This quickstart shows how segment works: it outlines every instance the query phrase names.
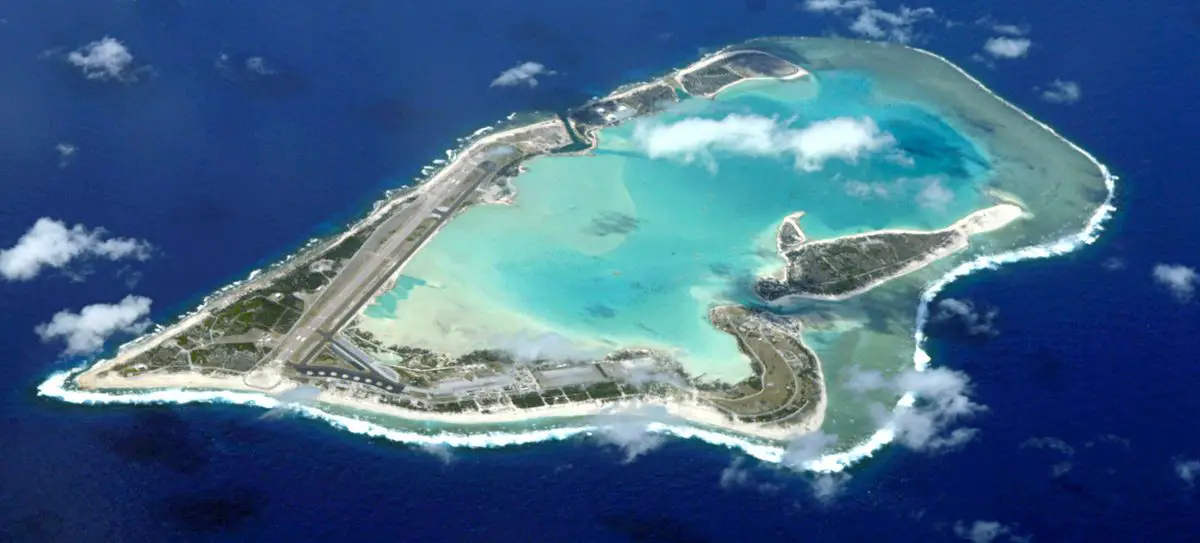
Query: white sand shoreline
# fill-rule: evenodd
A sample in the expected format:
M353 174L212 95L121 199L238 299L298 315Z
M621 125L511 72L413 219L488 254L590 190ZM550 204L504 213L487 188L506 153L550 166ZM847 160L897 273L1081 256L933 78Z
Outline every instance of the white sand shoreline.
M1116 177L1092 155L1060 135L1050 127L999 96L955 64L940 56L925 50L904 46L912 50L940 60L967 78L988 94L1028 120L1033 122L1084 156L1098 168L1104 178L1108 194L1079 232L1051 242L1020 248L999 254L980 257L960 265L928 285L922 293L917 312L913 361L917 370L924 370L931 361L923 349L925 338L923 328L928 316L928 306L942 289L956 279L983 269L993 269L1001 264L1064 254L1094 242L1098 237L1104 223L1116 209L1113 205ZM123 357L132 356L154 346L207 317L214 304L233 296L235 290L248 289L275 274L270 273L235 282L214 292L195 309L182 315L177 323L142 336L121 346L117 357L91 366L90 371ZM818 471L840 471L871 454L894 439L893 429L886 427L877 431L869 438L845 451L827 455L805 467ZM105 393L102 397L89 395L73 396L73 392L61 387L75 375L69 371L52 374L39 388L39 394L58 398L75 403L139 403L118 394ZM673 435L703 439L708 442L738 448L764 461L781 462L782 450L777 447L762 447L751 442L725 440L697 432L675 429ZM474 446L479 442L485 447L562 438L555 435L530 433L527 440L483 437L477 441L455 441L452 445ZM322 418L334 425L356 433L381 436L381 430L352 426L331 416ZM359 224L369 223L382 206L386 209L402 198L394 198L390 195L376 204L376 210ZM203 399L171 400L167 394L163 400L148 400L152 402L186 403L194 401L214 401ZM896 409L911 405L912 394L905 394ZM281 261L286 263L308 251L306 247ZM235 378L239 386L227 390L241 390L245 385ZM357 230L353 227L342 236L353 235ZM419 420L427 420L427 413L421 412ZM252 394L270 398L255 389ZM194 381L184 386L203 386ZM426 182L439 174L435 173Z
M588 419L615 413L638 412L650 407L660 407L672 418L738 435L772 441L785 441L800 433L813 430L810 419L787 426L765 426L731 421L719 410L696 399L655 401L635 400L611 402L582 402L528 409L516 409L483 413L437 413L414 410L329 390L322 390L316 398L316 402L417 423L437 423L469 427L511 424L538 421L558 421ZM78 378L77 382L82 390L103 391L114 396L119 395L106 391L145 390L222 390L270 396L260 389L248 385L238 376L203 375L196 373L147 374L135 377L117 377L113 376ZM299 387L303 384L285 379L277 388L276 393ZM818 409L823 415L824 405L823 400Z
M697 71L717 62L738 54L754 50L736 49L732 47L726 47L703 58L699 61L672 73L669 77L682 89L690 94L683 82L683 77L692 72ZM812 75L809 71L800 66L765 52L757 51L764 54L791 64L797 68L797 73L781 77L763 76L745 77L727 84L711 92L695 95L701 98L714 99L722 92L739 84L751 81L789 81Z
M888 282L912 273L968 247L970 236L995 231L1024 216L1025 210L1014 204L1004 203L976 211L943 229L927 231L907 229L885 229L827 239L808 241L802 244L808 246L827 244L883 234L934 234L954 231L963 234L950 244L942 246L926 254L923 258L915 260L891 275L869 282L856 289L838 295L794 294L783 297L783 301L793 298L832 301L840 301L860 295ZM779 255L785 262L782 272L785 282L790 268L781 245L777 244L779 248ZM784 221L792 221L798 231L802 232L797 221L798 217L794 213Z

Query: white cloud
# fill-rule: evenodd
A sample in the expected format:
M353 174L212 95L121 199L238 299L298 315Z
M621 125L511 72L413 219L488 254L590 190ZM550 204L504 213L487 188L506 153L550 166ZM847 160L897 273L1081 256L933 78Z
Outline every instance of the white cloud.
M968 525L961 521L955 523L953 529L955 534L959 537L966 540L972 541L972 543L991 543L1001 536L1012 533L1009 528L997 522L991 521L980 521L978 520Z
M920 21L935 18L935 11L930 7L912 8L902 6L894 13L877 8L873 0L807 0L803 6L809 11L842 14L858 11L848 30L860 35L879 40L887 40L903 43L909 42L913 37L914 26Z
M1020 449L1040 449L1056 451L1066 458L1052 465L1050 469L1051 476L1054 478L1062 477L1073 469L1073 464L1069 459L1075 455L1075 449L1063 440L1052 437L1043 437L1039 438L1030 438L1021 443ZM1087 446L1093 446L1090 441Z
M1200 460L1184 459L1177 459L1174 465L1176 473L1180 479L1184 481L1189 486L1193 486L1197 475L1200 475Z
M263 57L259 56L250 57L245 60L245 66L247 71L260 76L271 75L276 73L274 69L269 67Z
M59 168L65 168L69 165L77 151L77 147L71 143L61 142L55 145L55 150L59 156Z
M816 122L790 134L790 145L796 156L798 166L809 171L820 169L824 162L834 157L853 162L861 155L880 150L895 143L895 139L891 134L881 131L873 120L865 117L860 119L842 117Z
M503 72L491 82L490 87L507 87L519 85L526 85L532 88L538 85L537 76L544 75L552 75L556 72L547 69L544 65L536 62L524 62Z
M1074 448L1062 440L1057 438L1049 437L1041 438L1029 438L1020 445L1021 449L1031 448L1044 449L1057 451L1065 456L1073 456L1075 452Z
M938 302L936 311L933 316L934 322L943 322L953 319L960 321L969 335L980 335L997 336L998 332L993 323L999 311L993 308L983 312L978 311L972 302L950 298L946 298Z
M789 155L793 157L797 168L809 171L819 170L827 161L835 158L853 162L863 155L883 149L895 143L894 137L880 129L872 119L843 117L818 121L800 129L792 129L775 119L754 115L732 114L722 119L689 118L672 123L641 122L635 127L634 140L651 158L666 158L692 162L699 159L715 169L713 153L718 151L751 156L772 156Z
M794 470L803 470L808 463L819 458L825 454L837 443L838 439L836 435L830 435L818 430L798 436L791 440L786 447L782 460L783 465Z
M863 9L856 20L850 25L850 30L858 34L875 39L884 39L901 43L909 43L913 37L913 28L916 23L924 19L932 18L936 15L932 8L926 7L911 9L902 5L898 12L890 12L873 8Z
M1075 82L1056 79L1050 83L1049 88L1041 90L1041 98L1047 102L1063 104L1071 104L1077 102L1081 97L1081 88L1079 84Z
M1155 281L1165 288L1180 302L1186 302L1191 300L1195 293L1197 283L1200 278L1194 268L1176 264L1158 264L1153 269L1152 275Z
M890 384L884 377L881 372L874 370L862 370L855 366L851 366L846 372L849 376L843 385L845 389L856 393L860 393L889 388Z
M642 455L662 445L665 441L663 435L650 429L652 424L671 418L664 409L658 405L634 409L612 410L593 417L593 423L597 429L589 435L602 444L617 447L625 453L624 463L632 462Z
M1015 36L1023 36L1028 31L1023 27L1017 25L1007 24L995 24L991 27L993 31L1001 34L1005 34Z
M911 167L915 165L915 160L911 155L901 150L897 149L892 151L885 157L888 161L903 167Z
M825 11L830 11L837 12L874 6L873 0L806 0L805 4L805 9L818 12Z
M531 362L548 359L562 361L587 361L602 358L607 352L594 346L585 346L573 341L565 336L552 332L539 335L521 332L510 336L498 336L491 338L488 344L491 348L508 353L518 362Z
M111 37L106 37L100 40L92 42L68 54L67 61L80 69L88 79L104 79L127 80L134 76L128 70L133 61L133 57L123 43Z
M952 428L957 422L987 409L969 399L970 385L969 377L963 373L943 368L932 368L921 371L910 369L900 373L891 379L887 379L878 371L862 370L852 366L843 373L849 375L841 387L855 394L877 390L891 390L899 394L910 392L917 398L915 404L909 407L898 407L890 411L882 405L872 405L872 414L879 425L892 428L897 443L917 451L934 452L952 449L971 441L979 431L969 428ZM786 453L784 463L788 463Z
M752 484L752 477L749 470L743 467L744 461L743 457L737 457L730 465L723 470L720 476L720 486L725 489L748 486Z
M1003 23L997 21L988 15L975 21L975 24L989 29L998 34L1013 36L1023 36L1028 34L1030 30L1029 26L1025 24L1020 25Z
M138 334L144 331L150 324L145 318L149 312L151 300L145 297L129 295L116 304L94 304L85 306L78 314L67 310L60 311L54 315L51 321L37 326L35 331L44 343L59 338L66 342L64 353L68 355L92 353L101 349L108 338L117 333Z
M319 397L321 393L321 389L317 387L309 385L299 385L272 395L285 405L297 404L304 405L308 405L314 403Z
M921 189L913 196L918 202L934 208L943 207L954 199L954 194L942 185L942 178L935 176L926 176L917 178L901 177L889 182L866 182L855 180L844 181L844 191L849 196L861 199L870 199L874 198L889 199L901 197L906 192L917 186ZM902 152L894 149L886 154L883 158L888 161L906 167L910 167L914 164L913 160Z
M1001 37L989 38L985 43L983 50L993 57L1005 59L1012 59L1024 57L1027 53L1032 44L1031 40L1025 38Z
M823 473L815 475L810 483L814 497L824 505L829 505L843 492L844 488L851 478L851 474L844 472L839 473Z
M890 198L892 188L889 184L876 182L865 182L853 180L845 181L844 187L846 194L852 197L861 199L878 198Z
M945 186L940 178L936 177L927 177L920 180L924 187L916 196L916 203L923 208L940 211L944 211L947 205L954 201L955 196L954 192Z
M428 443L421 446L422 450L438 459L444 464L449 464L453 462L454 458L453 454L449 446L437 443Z
M900 444L919 451L936 451L956 448L973 439L977 433L975 429L961 428L950 430L951 426L959 420L987 409L983 406L975 403L966 395L969 391L969 379L965 374L944 368L932 368L924 371L908 370L898 376L895 383L897 390L911 392L917 397L917 404L911 407L901 407L887 414L876 412L876 417L890 423Z
M739 488L752 488L763 493L772 493L781 489L778 485L767 482L761 482L756 479L751 469L746 466L745 457L737 457L721 472L719 482L721 488L728 490Z
M10 249L0 250L0 277L12 281L32 280L45 268L63 268L76 259L95 257L113 261L129 258L144 260L150 257L151 246L145 241L128 238L106 238L102 228L90 229L78 224L68 229L63 221L42 217Z
M720 120L697 118L690 118L667 124L649 121L636 123L634 136L635 142L652 158L668 158L691 162L701 158L711 161L711 153L716 150L752 156L770 156L784 152L783 130L775 119L754 115L732 114Z
M1126 265L1125 261L1121 258L1117 257L1109 257L1102 262L1102 267L1107 271L1113 272L1125 269Z

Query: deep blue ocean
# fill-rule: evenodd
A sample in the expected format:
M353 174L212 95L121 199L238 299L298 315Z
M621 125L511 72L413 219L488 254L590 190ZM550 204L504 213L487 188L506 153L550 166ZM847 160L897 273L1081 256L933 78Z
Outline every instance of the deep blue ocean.
M194 306L201 297L358 216L385 190L405 183L457 139L514 111L563 109L617 86L691 61L704 51L760 35L848 34L846 17L812 14L781 0L655 0L482 2L149 0L9 0L0 5L0 243L7 247L43 215L151 241L158 253L145 263L89 262L83 281L52 271L27 282L0 282L0 368L0 541L306 540L413 541L955 541L955 524L989 520L1041 541L1200 540L1199 491L1176 474L1176 462L1198 458L1200 302L1180 303L1152 280L1151 269L1160 262L1200 266L1200 177L1196 138L1200 131L1200 4L1187 0L1157 2L1012 0L984 7L945 0L928 4L957 26L926 20L914 43L940 53L1092 153L1119 175L1117 213L1100 242L1064 258L1021 263L953 283L943 294L998 310L999 336L986 340L937 330L928 348L937 363L969 373L986 412L966 422L981 436L960 450L933 455L892 448L852 469L838 497L814 499L812 480L700 442L673 440L628 464L621 451L582 439L500 450L452 452L448 462L428 452L339 432L321 423L231 406L80 407L36 397L35 387L49 373L81 362L58 357L61 344L43 344L32 330L57 312L136 293L154 299L153 317L162 322ZM105 35L122 40L143 70L134 84L87 80L60 56ZM1025 59L972 61L993 31L974 22L984 16L1029 27L1033 46ZM538 61L557 71L535 88L488 88L493 77L521 61ZM1073 105L1047 104L1033 89L1058 78L1080 82L1083 98ZM1073 454L1021 446L1028 438L1062 439ZM259 56L276 73L259 78L242 67ZM78 148L64 168L54 146L62 141ZM733 466L742 476L724 486L721 473ZM1054 477L1052 468L1066 460L1071 470Z

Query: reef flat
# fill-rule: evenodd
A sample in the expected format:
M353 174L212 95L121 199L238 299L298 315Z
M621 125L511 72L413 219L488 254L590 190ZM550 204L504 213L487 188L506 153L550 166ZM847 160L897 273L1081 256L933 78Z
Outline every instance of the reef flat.
M775 443L815 429L842 436L846 452L879 440L879 407L891 408L904 391L845 387L854 375L872 371L885 378L911 368L930 288L982 259L1087 240L1107 206L1112 179L1095 160L937 56L895 45L828 39L770 39L731 47L655 80L637 83L560 115L542 115L476 135L417 187L392 196L344 233L206 302L194 313L61 381L61 389L127 394L140 389L218 389L277 395L309 386L318 404L353 411L385 427L432 421L483 431L531 420L563 425L622 407L656 405L689 424Z

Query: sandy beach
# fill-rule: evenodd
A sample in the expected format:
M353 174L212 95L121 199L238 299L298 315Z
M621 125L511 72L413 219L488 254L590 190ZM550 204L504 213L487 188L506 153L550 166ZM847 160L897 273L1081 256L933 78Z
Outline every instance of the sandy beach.
M682 81L683 77L690 73L704 68L710 65L745 51L746 50L736 50L724 49L708 56L697 62L675 72L668 76L681 88L685 88ZM782 77L761 76L753 77L746 77L725 85L710 93L697 95L704 98L713 99L723 91L745 82L761 80L780 81L788 81L798 79L810 75L808 71L801 67L793 64L797 69L796 73Z
M790 425L767 427L760 425L732 422L716 408L696 400L652 402L636 400L616 402L582 402L531 409L496 411L488 413L435 413L408 409L380 402L372 398L357 397L341 392L322 390L316 398L316 402L409 421L430 422L463 426L463 432L484 425L501 425L545 420L550 421L579 420L603 426L605 416L654 412L648 408L656 407L665 410L667 417L733 434L776 441L784 441L819 428L821 416ZM271 397L300 386L299 382L284 380L268 394L243 382L240 376L201 375L196 373L147 374L135 377L82 375L76 378L77 385L86 390L222 390L256 394ZM824 405L823 401L816 413L823 415Z
M1024 216L1026 211L1014 204L1004 203L974 212L944 229L931 231L904 229L887 229L829 239L807 242L806 245L826 244L890 233L903 234L929 234L955 231L960 234L951 242L940 247L921 258L910 263L894 274L868 283L857 289L838 295L828 295L796 294L785 297L834 301L844 300L865 293L884 283L914 272L950 255L963 250L969 246L969 237L997 230ZM776 275L776 279L787 280L788 268L786 264ZM786 219L800 231L798 217L794 215ZM786 256L781 247L778 255L787 262Z

